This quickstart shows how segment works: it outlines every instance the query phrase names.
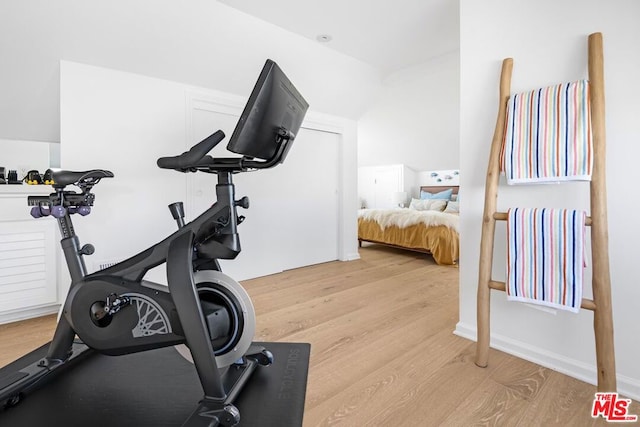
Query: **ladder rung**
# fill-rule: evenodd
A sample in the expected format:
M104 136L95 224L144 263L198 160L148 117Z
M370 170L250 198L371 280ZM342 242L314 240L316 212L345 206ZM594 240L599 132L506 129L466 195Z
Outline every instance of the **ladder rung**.
M493 281L489 281L489 286L490 288L495 290L506 291L506 283L504 282L495 281L491 280ZM590 310L595 311L596 309L595 301L587 299L583 298L581 304L581 308Z
M505 212L495 212L492 217L496 220L504 220L506 221L509 215ZM586 217L585 225L590 226L592 225L592 220L590 216Z

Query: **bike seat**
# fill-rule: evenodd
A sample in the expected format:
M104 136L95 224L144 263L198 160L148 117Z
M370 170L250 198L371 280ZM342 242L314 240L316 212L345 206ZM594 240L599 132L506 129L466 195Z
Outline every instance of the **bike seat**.
M54 182L53 186L59 188L64 187L67 185L81 183L89 183L93 184L97 183L100 179L114 177L113 173L107 170L95 169L94 170L84 171L52 170L51 176L52 176Z

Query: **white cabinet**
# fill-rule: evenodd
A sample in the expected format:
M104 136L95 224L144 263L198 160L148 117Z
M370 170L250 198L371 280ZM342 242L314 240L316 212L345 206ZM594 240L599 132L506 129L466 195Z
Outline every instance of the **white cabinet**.
M55 313L59 308L56 275L57 242L56 237L56 221L52 218L34 219L30 217L27 202L27 195L44 195L49 193L51 187L3 186L0 191L0 324L45 314Z
M399 192L407 192L407 203L412 194L415 186L416 172L402 164L397 165L371 166L358 168L358 194L364 207L369 208L392 208L397 206L394 200L395 194Z

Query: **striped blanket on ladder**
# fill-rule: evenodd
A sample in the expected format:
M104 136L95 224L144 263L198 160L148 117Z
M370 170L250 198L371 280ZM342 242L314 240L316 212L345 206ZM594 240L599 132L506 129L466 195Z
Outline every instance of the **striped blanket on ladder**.
M585 246L585 230L586 212L577 210L538 208L513 208L508 211L507 228L507 271L506 288L508 300L533 303L578 313L582 298L583 271L585 266L584 250Z
M516 184L573 180L591 180L593 157L589 93L589 83L585 80L562 84L513 95L508 102L503 145L500 158L501 170L505 175L508 184Z

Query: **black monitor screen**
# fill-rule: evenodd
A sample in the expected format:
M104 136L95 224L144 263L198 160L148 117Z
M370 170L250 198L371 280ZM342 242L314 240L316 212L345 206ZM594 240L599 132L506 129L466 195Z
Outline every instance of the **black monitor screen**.
M294 137L298 132L309 105L274 61L268 59L264 66L227 146L227 150L244 156L268 160L274 157L278 151L277 135L282 130L288 131ZM283 161L291 144L291 139L280 160Z

